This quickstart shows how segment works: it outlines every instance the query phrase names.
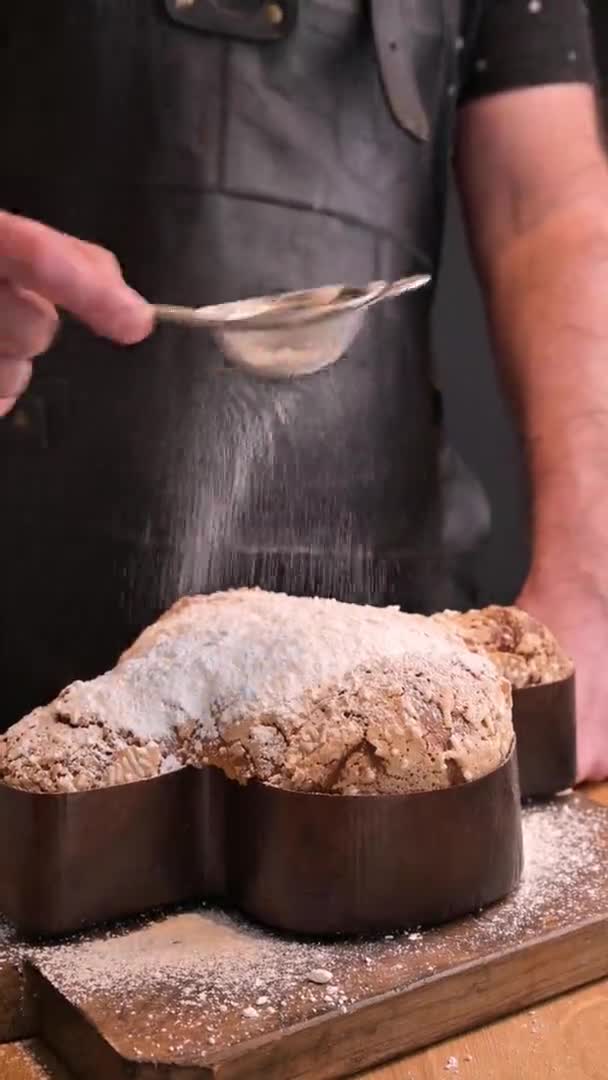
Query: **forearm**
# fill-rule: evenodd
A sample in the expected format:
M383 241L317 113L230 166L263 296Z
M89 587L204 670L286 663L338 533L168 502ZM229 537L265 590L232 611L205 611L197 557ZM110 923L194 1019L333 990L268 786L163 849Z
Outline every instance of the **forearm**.
M593 183L594 191L571 201L563 212L558 208L504 241L483 263L480 269L485 280L488 308L501 369L516 410L528 460L533 502L533 572L554 574L558 570L561 579L595 570L608 547L608 173L602 167Z
M533 500L533 561L518 602L552 629L576 662L579 777L598 779L608 777L608 730L606 726L608 623L608 394L608 169L599 138L592 88L578 85L546 87L496 96L463 109L457 166L469 230L484 288L498 358L517 413L528 458Z

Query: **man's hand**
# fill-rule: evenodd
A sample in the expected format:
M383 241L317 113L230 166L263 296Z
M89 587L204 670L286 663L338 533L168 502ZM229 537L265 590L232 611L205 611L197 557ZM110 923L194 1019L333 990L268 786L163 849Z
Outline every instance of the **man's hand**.
M523 608L550 627L576 666L577 730L578 777L582 780L604 780L608 773L606 738L608 690L608 598L599 591L595 582L584 577L567 583L560 580L545 581L529 579L517 602Z
M608 324L608 166L600 143L592 91L588 87L573 85L534 88L502 94L473 104L463 110L459 156L459 172L470 228L502 370L516 408L527 453L533 496L533 555L530 575L518 602L549 626L576 663L579 775L582 780L608 778Z
M121 344L133 344L146 337L154 326L151 306L125 284L117 260L106 250L55 231L41 224L0 211L0 416L6 415L30 381L33 359L46 351L52 342L58 326L57 307L65 309L86 324L96 333Z

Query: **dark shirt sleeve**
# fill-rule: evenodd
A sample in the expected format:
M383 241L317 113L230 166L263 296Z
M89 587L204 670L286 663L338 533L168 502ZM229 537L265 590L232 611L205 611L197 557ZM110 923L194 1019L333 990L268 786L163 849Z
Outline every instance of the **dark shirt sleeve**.
M512 89L559 83L594 82L595 76L588 12L584 0L483 0L481 12L466 59L461 97L463 101Z

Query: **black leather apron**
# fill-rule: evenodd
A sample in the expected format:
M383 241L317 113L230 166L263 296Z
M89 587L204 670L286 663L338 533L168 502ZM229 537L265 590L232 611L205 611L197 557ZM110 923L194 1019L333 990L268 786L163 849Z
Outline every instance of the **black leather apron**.
M35 0L6 6L0 16L0 205L113 249L132 284L153 301L195 305L340 281L359 283L437 267L455 105L461 19L460 0L301 0L300 4L216 3L206 0ZM288 383L259 382L230 368L205 333L160 328L146 344L131 350L118 349L67 322L51 354L39 362L31 390L0 430L2 493L0 653L4 724L51 696L70 680L93 675L111 664L135 634L181 594L247 584L429 611L444 602L437 399L429 374L429 290L375 309L347 357L316 375Z

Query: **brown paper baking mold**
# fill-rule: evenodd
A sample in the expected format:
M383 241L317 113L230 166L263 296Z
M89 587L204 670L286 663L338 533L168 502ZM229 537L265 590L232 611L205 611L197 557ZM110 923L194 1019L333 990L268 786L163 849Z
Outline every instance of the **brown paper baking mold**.
M520 786L522 798L546 798L575 785L577 773L576 742L575 675L563 680L548 684L513 690L513 723L516 736Z
M519 882L522 865L521 809L515 749L501 767L481 779L439 791L405 795L330 795L289 792L255 782L242 786L213 767L187 768L150 780L83 793L35 794L0 785L0 909L27 937L50 937L191 900L216 899L271 927L292 933L322 935L370 933L444 922L485 906L507 895Z

